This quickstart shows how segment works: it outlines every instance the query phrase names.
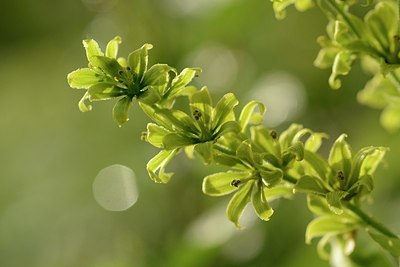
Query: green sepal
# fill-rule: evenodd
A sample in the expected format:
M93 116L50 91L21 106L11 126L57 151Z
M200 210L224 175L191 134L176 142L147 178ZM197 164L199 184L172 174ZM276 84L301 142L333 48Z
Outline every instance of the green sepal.
M114 107L112 111L113 118L116 123L120 127L126 122L129 120L129 112L133 104L132 99L131 97L127 96L126 96L122 98L114 105Z
M372 230L367 229L367 232L371 237L374 240L381 246L391 254L395 257L400 257L400 240L398 237L388 236L378 233L377 233Z
M165 136L162 141L163 147L168 150L179 148L196 144L196 140L193 139L181 134L177 133L170 133Z
M193 79L193 78L198 76L202 71L200 68L184 68L180 73L180 74L173 78L169 91L166 93L168 94L168 98L172 98L173 99L179 96L185 88Z
M100 48L98 44L95 40L91 39L86 39L88 40L83 40L83 45L85 49L87 58L89 62L89 66L92 65L93 65L92 60L93 57L96 56L102 56L104 55Z
M105 55L108 57L116 59L117 57L118 52L119 44L121 44L122 40L120 36L117 36L108 42L106 49Z
M235 94L229 93L223 96L218 102L215 107L213 111L212 120L212 129L214 130L218 130L218 129L221 125L227 121L232 120L234 120L234 116L233 109L239 102L234 95Z
M273 210L269 205L265 196L263 188L261 184L257 183L255 185L255 191L253 195L252 196L252 202L254 210L257 215L261 220L268 221L273 214Z
M148 123L147 126L147 141L151 144L156 147L161 148L163 147L163 140L166 135L170 134L170 131L169 131L163 127L158 125L154 123Z
M179 149L176 149L172 150L163 150L161 151L147 163L146 167L150 177L154 182L159 183L165 183L169 182L169 181L173 175L173 173L167 173L166 174L165 169L168 164L177 153Z
M203 123L208 127L210 127L211 123L212 109L213 111L211 97L207 88L208 87L204 87L198 91L189 96L190 102L190 108L192 113L196 111L194 110L200 111L202 123Z
M344 173L345 179L348 179L350 175L352 167L352 154L351 149L347 142L344 140L348 137L347 136L346 134L341 134L334 143L330 151L328 161L329 165L336 171L341 171Z
M268 170L261 168L260 167L259 172L261 177L264 185L265 184L268 187L273 187L273 186L278 184L282 181L283 175L283 174L282 170L278 169L272 170Z
M348 195L348 192L344 191L332 191L334 192L329 192L326 196L326 197L330 210L334 213L339 215L344 213L343 212L341 201L344 198Z
M237 228L240 228L239 220L244 210L251 199L251 195L254 183L254 180L250 180L252 181L249 181L238 190L231 199L228 205L226 210L226 214L229 220L233 222Z
M294 188L296 192L309 193L311 193L321 195L325 195L328 191L325 187L323 183L321 182L320 178L313 176L305 175L300 178L297 182Z
M169 79L169 72L171 71L175 72L174 68L171 67L166 64L156 64L152 66L145 72L144 77L142 83L146 85L159 86L164 86L168 83Z
M69 86L73 88L80 89L87 89L97 83L101 81L104 77L97 73L93 70L88 68L80 68L68 74L67 79Z
M128 59L128 63L130 67L132 70L136 75L137 80L136 81L140 83L143 78L144 74L147 70L148 62L148 50L152 49L154 47L150 44L144 44L142 47L129 54Z
M89 98L89 96L88 92L86 92L79 102L78 105L79 108L81 112L87 112L92 110L92 105L88 104L86 104L86 102Z
M341 216L335 215L330 215L318 217L309 223L306 230L306 244L310 244L312 239L320 236L327 235L335 235L347 233L352 231L358 227L358 221L353 217L347 214L342 214Z
M289 186L285 185L278 185L271 188L264 187L263 189L264 191L264 195L267 201L272 201L279 198L285 198L289 199L293 197L294 193L293 192L293 188Z
M93 56L91 59L91 64L95 67L99 68L100 69L105 73L111 76L112 78L117 77L121 77L120 72L119 74L120 71L124 72L125 71L123 67L118 63L116 59L103 56Z
M244 133L246 130L248 125L251 124L258 124L262 123L263 117L266 111L266 109L264 105L260 102L256 101L251 101L244 106L240 114L239 119L239 123L241 128L241 132ZM258 112L255 111L256 108L258 108Z
M227 171L229 172L222 172L209 175L204 178L202 185L202 190L204 194L212 196L221 196L226 195L238 190L238 186L243 184L251 178L252 174L248 172Z
M90 101L107 100L124 95L126 94L126 90L109 83L97 83L89 88L88 90L89 98Z
M213 160L213 142L203 142L205 143L200 143L195 146L194 150L203 160L204 164L210 164Z
M308 194L307 197L307 203L308 207L314 214L319 215L332 215L332 212L330 208L326 199L326 197L317 195L315 194Z

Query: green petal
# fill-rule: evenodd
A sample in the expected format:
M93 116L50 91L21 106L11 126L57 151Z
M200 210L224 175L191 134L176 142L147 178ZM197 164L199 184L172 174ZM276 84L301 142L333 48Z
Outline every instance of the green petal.
M155 115L157 118L156 122L161 125L169 125L165 128L175 131L178 129L181 131L188 133L186 134L190 134L193 136L199 132L199 131L195 124L195 121L184 112L179 110L162 109L158 109L155 111Z
M259 126L254 126L250 128L251 139L255 146L259 148L260 152L267 152L273 155L278 158L282 157L281 156L281 153L280 146L277 140L272 137L270 132L265 126L261 125Z
M251 199L251 195L254 183L254 181L248 181L244 186L239 189L231 199L227 207L226 214L229 220L233 222L236 226L236 227L240 228L239 220L245 208L250 201Z
M250 102L244 106L239 117L239 123L243 132L245 132L249 124L258 124L262 123L262 120L266 110L265 106L260 102L256 101L252 101ZM258 112L255 111L256 108L258 108Z
M130 54L129 54L128 58L128 62L130 67L134 72L140 80L139 79L139 83L143 77L145 72L147 71L148 59L148 50L152 49L154 47L150 44L144 44L141 48L136 50Z
M342 191L332 191L334 192L329 192L326 196L326 197L328 204L329 207L332 212L339 215L343 213L342 204L341 205L341 200L348 195L348 192Z
M202 71L201 69L197 68L185 68L184 70L172 80L171 86L168 93L168 97L171 98L175 98L181 94L182 90L191 82L193 78L198 76Z
M203 193L207 195L214 196L221 196L229 194L237 190L239 185L245 182L251 178L252 174L248 172L241 172L229 171L227 172L222 172L209 175L204 178L202 186Z
M292 124L286 131L282 132L282 133L279 137L279 143L281 144L282 148L282 150L286 150L292 145L294 137L295 137L297 133L303 129L303 126L298 124Z
M163 86L167 84L169 80L169 72L174 70L173 68L165 64L154 64L149 70L145 72L142 84L146 86L148 85L157 86Z
M195 110L200 111L202 119L205 125L206 125L209 129L211 120L212 112L212 102L211 97L207 88L208 87L203 87L203 88L190 96L190 106L192 114Z
M303 160L304 156L304 146L302 142L298 141L295 142L295 143L290 146L287 150L287 152L291 153L295 155L297 161L299 161Z
M283 172L279 169L273 170L268 170L260 169L259 172L261 176L263 182L267 187L271 187L278 184L282 181L283 176Z
M153 145L153 146L161 148L162 146L163 148L163 140L166 135L170 134L170 132L166 129L163 127L153 123L149 123L147 126L147 141Z
M330 208L326 199L326 197L320 196L313 194L308 194L307 197L307 205L311 212L317 215L332 215L332 212Z
M307 163L315 172L321 179L326 180L326 175L328 171L329 167L328 163L320 156L316 153L306 150L304 152L304 159Z
M122 41L121 37L117 36L108 42L108 43L106 47L106 51L105 55L108 57L116 59L117 57L119 45Z
M200 143L196 145L194 149L197 154L203 159L204 164L210 164L213 160L213 143L211 142L203 142L205 143Z
M264 191L260 185L256 184L256 189L252 197L252 203L255 211L259 218L265 221L268 221L272 215L273 214L273 210L269 205L264 194Z
M318 177L311 176L307 175L300 177L295 186L296 193L297 192L310 193L324 195L328 192L326 188L325 188L323 184Z
M88 40L83 40L83 44L86 51L86 55L88 60L91 65L92 63L92 58L95 56L102 56L104 55L101 50L98 44L95 40L91 39L86 39Z
M221 126L223 123L229 120L234 120L234 116L233 109L239 102L234 95L235 94L229 93L223 96L218 102L215 107L213 111L213 118L212 129L214 130Z
M174 173L165 173L165 169L168 164L177 153L179 151L176 149L172 150L163 150L161 151L154 157L148 162L146 167L150 177L154 182L159 183L167 183L171 178L173 174Z
M162 143L164 148L168 150L179 148L191 145L196 144L196 140L193 139L183 135L176 133L170 133L163 138Z
M91 69L87 68L83 68L76 70L68 74L67 78L69 86L73 88L80 89L86 89L95 84L101 81L104 77L103 77Z
M236 156L243 162L250 166L253 166L253 168L256 164L254 160L253 152L251 148L251 145L249 140L244 140L239 146L236 152Z
M328 135L324 133L312 133L308 139L306 141L304 145L304 149L308 150L312 152L317 152L320 147L322 143L322 139L324 138L328 138Z
M339 89L341 86L341 82L337 77L337 76L342 75L346 75L350 72L352 64L356 57L352 54L346 50L344 51L340 51L336 56L333 63L332 69L332 73L329 78L329 84L332 89Z
M240 132L240 128L241 129L239 125L236 121L228 121L221 125L221 126L217 132L213 134L214 138L220 137L223 136L228 133L236 133Z
M112 112L114 120L118 125L120 127L126 122L129 120L129 113L130 109L132 106L133 105L132 98L128 96L124 96L126 97L121 98L115 105Z
M112 84L106 83L98 83L98 84L91 86L88 91L90 101L102 100L106 100L121 96L126 94L126 90L123 89L116 86Z
M387 148L381 147L376 147L372 153L367 155L362 164L360 171L360 176L368 175L372 175L371 176L375 173L376 169L381 162L382 162L383 158L388 150Z
M103 56L93 56L91 59L91 64L95 67L99 68L100 69L104 72L112 77L112 78L121 76L120 71L125 72L125 69L120 65L116 59Z
M92 109L92 105L88 105L84 102L89 99L89 95L88 92L86 92L79 102L78 106L79 106L80 111L85 112L91 111Z
M385 129L389 132L393 133L399 130L400 128L400 107L395 105L390 105L385 108L381 114L380 118L380 122Z
M310 243L313 238L325 235L327 234L332 235L336 235L346 233L352 231L358 227L358 223L356 219L346 214L342 214L341 216L331 215L319 217L310 222L307 227L306 234L306 243Z
M329 165L335 170L333 171L342 171L344 174L346 180L350 179L349 178L352 166L352 154L351 149L347 142L345 140L347 136L346 134L341 134L337 139L333 145L330 151L328 161Z
M280 185L270 188L265 187L263 188L264 192L264 195L267 201L272 201L279 198L286 198L288 199L293 197L293 188L289 187L285 185Z

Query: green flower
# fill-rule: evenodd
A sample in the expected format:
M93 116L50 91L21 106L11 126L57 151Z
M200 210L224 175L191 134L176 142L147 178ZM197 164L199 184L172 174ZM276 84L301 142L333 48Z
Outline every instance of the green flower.
M165 64L156 64L148 68L148 51L152 48L152 44L146 44L141 47L130 54L127 59L123 58L117 58L118 51L118 47L121 42L121 38L117 36L108 43L105 54L101 51L97 42L91 39L83 41L89 63L87 68L81 68L68 74L68 83L73 88L87 90L83 97L79 103L80 110L84 112L92 109L91 105L84 103L88 100L89 102L119 98L113 109L113 118L119 126L128 121L129 111L132 106L132 99L136 98L141 101L152 103L160 99L170 79L170 72L176 72L173 68Z

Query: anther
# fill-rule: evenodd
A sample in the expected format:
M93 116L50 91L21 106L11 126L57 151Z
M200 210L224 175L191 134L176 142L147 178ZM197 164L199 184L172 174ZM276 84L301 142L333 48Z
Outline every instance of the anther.
M124 72L121 70L119 71L118 72L119 75L123 75Z
M142 141L147 141L147 131L146 133L145 131L141 133L141 137L140 137Z
M235 179L233 180L232 180L230 184L232 185L230 186L238 187L241 182L240 180Z
M200 111L196 109L196 110L193 111L193 114L192 114L195 120L199 120L200 119L202 115Z
M337 178L342 181L345 179L344 173L340 170L337 172Z
M278 135L276 131L275 130L271 130L270 133L270 135L274 140L277 139Z

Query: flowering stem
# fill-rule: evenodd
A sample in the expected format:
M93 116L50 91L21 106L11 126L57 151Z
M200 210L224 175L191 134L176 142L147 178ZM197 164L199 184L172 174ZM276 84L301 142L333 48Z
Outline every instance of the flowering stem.
M357 206L347 201L343 201L342 203L346 208L350 210L354 213L365 223L381 233L389 237L392 237L397 238L399 237L381 223L377 221L363 211Z

